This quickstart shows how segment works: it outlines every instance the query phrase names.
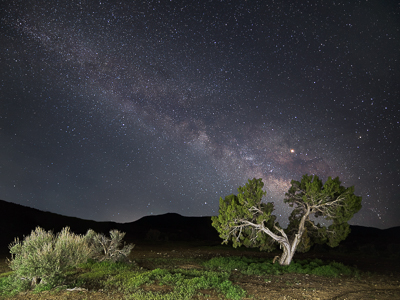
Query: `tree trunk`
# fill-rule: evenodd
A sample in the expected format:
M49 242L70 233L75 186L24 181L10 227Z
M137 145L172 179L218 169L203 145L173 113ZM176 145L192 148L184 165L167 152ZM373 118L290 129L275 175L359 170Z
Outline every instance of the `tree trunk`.
M288 238L285 234L284 237L285 240L280 242L278 241L283 249L283 252L281 256L279 261L280 265L285 266L290 265L290 264L295 253L298 245L304 232L304 224L305 220L308 216L308 210L307 213L302 219L300 223L298 232L293 239L291 245Z
M280 244L281 249L283 249L283 252L279 259L279 264L282 265L290 265L291 262L297 246L299 240L297 234L291 245L291 243L285 232L281 229L275 226L276 230L280 232L281 236L279 236L271 232L269 229L262 226L261 230L263 231L271 237L277 242Z
M291 263L293 256L295 252L295 247L293 250L293 247L290 247L290 244L286 244L285 242L285 244L281 244L283 249L283 252L279 260L279 264L283 266L287 266Z
M302 218L300 222L298 231L291 243L290 243L289 239L284 230L274 225L275 229L281 234L279 235L274 233L268 228L264 226L263 221L261 224L257 224L250 222L246 220L241 220L246 226L250 226L254 227L268 235L278 243L279 243L283 252L279 260L280 265L286 266L290 264L295 253L298 245L300 241L305 229L304 224L310 213L310 209L307 205L306 211Z
M310 209L307 205L307 209L306 212L302 218L300 222L298 232L295 236L291 245L289 242L286 235L284 237L288 240L284 242L280 242L281 246L282 249L283 247L283 253L279 261L280 265L286 266L290 264L295 253L298 245L304 232L304 224L310 213Z

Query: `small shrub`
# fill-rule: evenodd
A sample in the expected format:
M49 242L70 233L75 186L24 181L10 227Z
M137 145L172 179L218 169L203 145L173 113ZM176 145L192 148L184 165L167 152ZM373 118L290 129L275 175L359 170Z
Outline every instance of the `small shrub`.
M107 264L106 261L118 262L126 259L135 245L122 245L122 240L125 234L115 230L110 230L110 238L109 238L90 229L85 236L72 233L68 227L63 228L61 232L56 235L39 227L38 227L21 241L17 238L9 246L11 257L8 265L15 272L2 282L8 292L25 290L31 287L35 287L35 291L47 290L64 281L68 270L84 263L87 263L89 259L93 258L99 261L105 261L101 268L122 268L117 264Z
M240 300L241 299L246 295L246 291L244 290L240 287L236 285L233 285L232 281L226 280L216 287L218 289L224 294L225 294L228 299Z
M66 227L55 237L51 231L46 232L43 228L38 227L21 242L17 237L9 247L11 255L11 259L8 264L14 272L13 276L19 280L30 281L33 286L39 283L46 284L52 282L62 275L65 270L86 261L92 254L92 249L87 244L84 237L70 232L70 228Z
M94 252L92 257L97 260L101 261L105 260L109 260L114 262L126 260L135 245L132 244L126 245L121 242L126 233L115 230L110 230L110 239L103 234L97 233L90 229L86 235L87 242L93 247Z
M336 277L339 275L337 269L336 269L330 265L326 265L324 266L320 266L315 268L312 272L312 274L320 276L332 277Z
M351 275L355 270L350 268L346 266L341 263L339 263L334 261L330 263L331 266L337 270L337 272L341 274L342 275Z

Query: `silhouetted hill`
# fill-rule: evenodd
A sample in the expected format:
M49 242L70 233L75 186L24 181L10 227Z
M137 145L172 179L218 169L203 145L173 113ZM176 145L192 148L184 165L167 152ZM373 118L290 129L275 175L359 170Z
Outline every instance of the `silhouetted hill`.
M64 226L69 226L74 233L83 234L90 228L98 232L107 232L117 226L117 223L111 222L98 222L60 215L53 213L41 211L36 209L0 200L0 231L1 235L0 242L0 246L7 245L13 241L15 237L21 237L30 234L32 230L39 226L47 230L53 230L53 232L59 232Z
M377 228L360 226L354 225L350 225L351 232L346 239L339 245L338 250L343 249L343 251L355 251L357 250L372 255L384 252L391 256L396 257L400 257L400 226L382 230Z
M217 231L211 226L211 217L185 217L175 213L168 213L166 214L151 216L146 216L134 222L123 224L126 226L126 230L134 230L137 238L146 240L157 239L161 241L172 241L176 240L185 241L201 240L206 241L220 241Z
M47 212L0 200L0 210L1 214L0 223L0 252L8 251L7 246L17 237L21 238L29 234L38 226L58 233L64 226L69 226L74 233L83 234L89 229L107 234L112 229L117 229L126 232L125 240L136 244L153 242L198 241L211 245L221 244L217 231L211 225L211 217L185 217L175 213L151 216L146 216L136 221L128 223L99 222L64 216L58 214ZM351 226L351 233L334 251L345 253L357 251L363 253L373 255L387 255L400 258L400 226L384 230L369 227L357 226ZM333 251L327 246L316 245L312 251Z
M178 214L170 213L154 216L146 216L134 222L129 223L99 222L72 217L69 217L24 206L0 200L0 210L1 214L0 223L0 248L6 247L17 237L21 238L29 234L38 226L56 233L60 231L63 227L69 226L74 233L83 234L89 229L107 234L112 229L117 229L126 232L126 239L133 243L137 240L152 241L177 241L210 240L219 241L218 234L212 226L210 217L184 217Z

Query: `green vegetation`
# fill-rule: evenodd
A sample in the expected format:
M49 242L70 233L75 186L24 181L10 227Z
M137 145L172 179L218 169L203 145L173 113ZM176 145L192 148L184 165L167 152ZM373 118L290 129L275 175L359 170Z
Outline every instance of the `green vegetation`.
M90 231L85 235L76 235L66 228L56 235L38 227L20 242L18 238L9 246L11 255L9 263L12 272L0 274L0 299L11 297L21 292L30 291L37 294L47 290L51 293L68 289L82 288L91 291L102 291L111 295L123 296L127 299L191 299L211 293L216 293L223 298L237 300L250 296L236 281L245 276L256 276L267 283L285 274L291 273L333 277L345 276L359 276L358 271L336 262L324 262L320 260L298 260L287 266L274 264L272 259L262 259L243 257L216 257L206 260L200 257L182 258L144 258L131 263L127 257L134 245L123 245L122 240L124 234L112 230L109 237ZM297 284L297 279L285 281L287 285Z
M317 176L304 175L300 182L292 179L290 189L285 195L284 202L294 208L289 218L289 225L284 231L276 220L276 216L272 215L274 208L273 203L265 203L261 201L266 192L262 190L264 185L261 179L252 179L243 187L238 188L238 195L228 195L224 199L220 198L219 215L212 218L212 224L217 230L224 243L232 242L234 247L242 246L259 248L260 250L273 251L278 242L283 252L279 259L280 265L290 265L295 251L307 252L314 243L323 244L325 243L334 248L349 235L350 229L348 222L361 208L361 197L354 195L354 187L344 188L338 178L332 179L330 176L324 184ZM314 222L310 217L322 217L332 225L326 227Z
M61 232L55 235L50 231L46 231L38 227L21 241L17 238L10 245L11 260L9 260L9 267L13 270L12 274L5 278L1 278L0 285L2 293L14 294L32 288L36 291L50 290L57 285L63 284L66 280L66 275L68 271L87 261L92 258L102 261L109 261L116 262L126 259L134 245L121 246L123 235L125 234L115 230L110 231L110 238L105 237L103 234L98 234L91 230L84 236L72 233L68 227L64 228Z
M358 271L336 262L325 262L319 259L309 260L296 260L289 266L282 266L272 263L272 259L268 259L241 257L215 257L208 260L202 260L190 258L174 258L142 259L138 263L105 261L98 261L91 259L72 268L67 269L63 274L63 285L56 288L48 284L37 284L33 291L38 292L49 290L56 290L79 287L91 290L102 290L110 294L117 293L125 295L126 299L191 299L198 295L213 291L228 299L239 299L250 296L238 285L234 283L238 275L249 276L255 275L261 277L265 282L278 281L283 274L304 274L333 277L348 276L358 276ZM10 275L0 277L0 296L11 296L30 288L30 284L25 281L20 281L18 286L13 284L14 276ZM196 260L196 268L183 269L176 267L183 264L192 265ZM159 266L152 269L141 268L139 263ZM286 285L296 284L296 280L286 281Z
M51 231L47 232L38 226L34 231L21 242L17 237L9 247L12 258L9 265L14 272L13 276L16 281L30 282L31 285L34 286L40 283L43 285L58 283L62 275L68 268L73 267L85 261L90 257L92 250L88 245L84 236L72 234L67 226L59 233L55 237Z
M133 271L120 273L105 283L106 285L115 287L124 292L129 294L129 299L190 299L197 294L199 290L208 289L215 289L226 296L229 299L240 299L245 295L245 291L238 286L234 285L229 279L229 272L197 270L171 269L173 270L161 269L155 269L148 271ZM165 293L146 292L142 287L146 285L155 285L166 286L171 287L171 291Z

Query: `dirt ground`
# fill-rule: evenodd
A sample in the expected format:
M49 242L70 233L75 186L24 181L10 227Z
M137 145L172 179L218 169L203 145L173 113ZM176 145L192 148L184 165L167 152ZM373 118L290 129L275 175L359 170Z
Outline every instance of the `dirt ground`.
M400 299L400 282L399 261L387 258L362 257L358 255L306 254L296 254L295 259L300 259L314 257L338 261L351 266L356 266L363 272L360 278L350 278L346 277L332 278L300 274L293 274L262 276L248 276L237 273L232 274L231 280L247 291L249 297L243 299L269 299L273 300L282 299L344 299L348 300L363 299ZM170 258L200 258L205 260L217 256L273 257L273 254L256 251L239 250L231 248L169 244L167 245L150 245L136 246L131 255L131 260L137 261L144 268L152 269L151 262L146 263L146 259L159 257ZM109 299L125 299L122 294L97 290L77 290L72 291L44 292L39 294L25 293L16 296L11 299L37 300L42 299L62 300L73 299L85 300L94 299L98 300ZM211 290L201 291L204 296L197 296L193 299L203 300L208 299L212 300L221 299L221 295ZM146 290L150 290L162 292L168 292L170 287L154 285L146 287ZM9 272L9 270L3 257L0 261L0 273ZM201 268L201 266L192 263L188 264L183 263L183 265L177 265L176 268Z

